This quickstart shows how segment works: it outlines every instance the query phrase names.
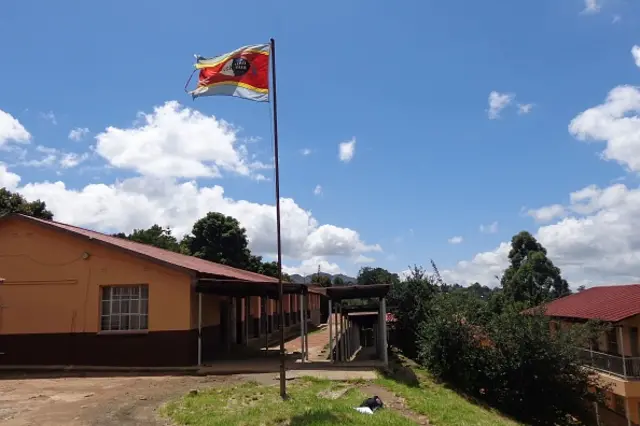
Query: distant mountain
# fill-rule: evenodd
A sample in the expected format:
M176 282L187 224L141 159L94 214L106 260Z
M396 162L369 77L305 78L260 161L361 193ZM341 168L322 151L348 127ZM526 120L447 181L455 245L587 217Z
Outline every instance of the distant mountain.
M336 277L340 277L345 283L356 283L356 278L352 277L342 274L332 274L320 272L321 275L330 277L332 282ZM299 274L295 274L291 275L291 278L294 283L311 283L312 278L316 273L305 276Z

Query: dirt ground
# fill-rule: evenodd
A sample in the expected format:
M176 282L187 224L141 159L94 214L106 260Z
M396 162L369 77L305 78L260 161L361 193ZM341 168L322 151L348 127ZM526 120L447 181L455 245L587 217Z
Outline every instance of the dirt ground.
M193 376L55 377L34 378L30 376L15 378L0 377L0 424L7 426L24 426L28 425L49 426L127 426L131 425L150 426L163 426L167 424L157 413L157 409L166 401L194 389L199 389L221 385L239 380L233 377L215 376L199 377Z

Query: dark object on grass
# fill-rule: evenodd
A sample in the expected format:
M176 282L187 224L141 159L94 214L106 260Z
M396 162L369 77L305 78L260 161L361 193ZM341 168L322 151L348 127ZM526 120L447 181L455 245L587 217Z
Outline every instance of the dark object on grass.
M375 411L380 408L383 408L383 403L381 399L377 396L373 396L373 397L365 399L360 406L361 407L366 407L370 409L371 411Z

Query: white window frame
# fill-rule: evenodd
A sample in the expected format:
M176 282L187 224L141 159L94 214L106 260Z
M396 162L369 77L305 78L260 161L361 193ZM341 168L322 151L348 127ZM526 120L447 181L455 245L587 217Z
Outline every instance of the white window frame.
M112 285L100 286L100 316L99 333L146 333L149 329L148 306L149 308L149 286L146 284L139 284L135 285ZM105 312L105 306L108 306L108 313Z

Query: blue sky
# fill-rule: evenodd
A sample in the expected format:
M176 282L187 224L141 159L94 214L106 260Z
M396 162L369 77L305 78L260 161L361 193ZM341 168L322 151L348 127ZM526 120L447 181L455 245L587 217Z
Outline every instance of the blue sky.
M0 137L0 162L4 163L5 180L27 196L45 198L59 219L102 230L147 226L156 221L187 230L194 214L207 210L202 201L187 214L157 210L159 197L147 205L153 212L122 207L158 191L178 207L174 186L194 180L200 189L220 185L235 204L224 212L237 213L255 241L263 237L260 223L249 223L256 213L235 203L273 204L273 182L225 171L221 177L191 176L144 171L144 157L123 159L113 150L138 144L135 121L139 112L150 114L170 101L234 125L235 146L245 143L250 157L269 164L272 153L268 105L228 98L204 98L193 101L182 91L196 54L211 56L274 37L277 45L282 197L291 198L300 209L311 211L316 223L292 237L286 263L290 270L311 271L320 264L327 270L354 273L364 264L379 265L398 272L415 263L427 265L432 257L453 281L491 280L492 271L505 266L500 244L524 228L539 234L561 266L582 270L590 260L570 255L553 238L562 238L554 227L573 219L585 224L603 211L580 212L570 209L543 226L526 212L545 206L570 203L570 194L593 184L604 189L622 181L627 192L637 190L636 168L614 154L606 162L601 155L614 138L587 136L606 143L583 143L567 128L576 116L601 104L615 86L639 84L640 74L630 50L640 42L640 3L629 0L604 0L585 12L585 0L522 2L467 2L453 0L434 2L255 2L209 4L188 1L40 2L38 7L14 0L3 5L0 20L3 66L0 70L0 109L18 121L30 138ZM111 188L129 179L144 185L134 191L85 196L86 185L102 184ZM495 120L489 117L489 95L494 91L510 100ZM596 280L569 270L574 282L597 283L617 279L600 268ZM348 163L338 159L339 143L356 140L354 156ZM190 135L171 128L163 156L172 137L181 145ZM85 161L64 169L59 161L67 153ZM69 140L69 132L76 127L89 129L80 141ZM477 262L476 253L501 258L490 265ZM126 130L128 138L115 141L108 128ZM632 279L640 274L640 268L630 269L622 277ZM600 246L595 234L580 246ZM256 243L255 249L269 255L269 245ZM631 144L640 152L640 140L631 133ZM64 182L54 191L45 182ZM519 113L519 105L530 105L528 113ZM256 172L272 179L272 169ZM301 226L294 221L288 223L297 233Z

